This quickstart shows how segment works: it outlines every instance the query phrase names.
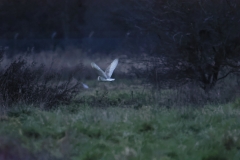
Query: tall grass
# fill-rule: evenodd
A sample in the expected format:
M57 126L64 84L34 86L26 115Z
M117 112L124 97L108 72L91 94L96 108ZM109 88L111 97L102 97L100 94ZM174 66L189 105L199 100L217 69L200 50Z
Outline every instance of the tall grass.
M93 108L86 106L73 105L75 112L71 112L67 106L61 106L59 109L49 112L26 106L18 107L8 112L5 117L1 117L1 125L0 134L5 142L0 144L0 158L4 153L7 156L12 156L13 152L19 157L33 156L32 157L44 156L48 159L56 158L57 159L132 159L184 159L188 160L213 159L239 159L240 135L239 110L234 108L229 104L227 105L209 106L199 109L188 108L176 109L156 108L150 105L138 109L111 107L103 109L99 108ZM18 153L14 150L20 150Z

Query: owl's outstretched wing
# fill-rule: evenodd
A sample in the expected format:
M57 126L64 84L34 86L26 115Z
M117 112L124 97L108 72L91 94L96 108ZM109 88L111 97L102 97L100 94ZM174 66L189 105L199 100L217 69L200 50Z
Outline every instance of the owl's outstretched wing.
M111 77L113 73L113 72L118 64L118 59L115 59L106 69L105 73L107 77L107 78L111 78Z
M107 79L107 76L103 70L97 65L93 62L91 64L92 68L96 69L98 73L98 75Z

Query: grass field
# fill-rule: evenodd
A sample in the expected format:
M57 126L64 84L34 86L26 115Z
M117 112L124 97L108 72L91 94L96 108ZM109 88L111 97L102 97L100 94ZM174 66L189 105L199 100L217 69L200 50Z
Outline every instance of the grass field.
M221 105L207 105L200 107L159 107L151 98L147 98L149 94L141 89L129 90L125 90L126 86L111 85L112 89L104 91L105 84L103 82L98 90L93 89L82 93L78 97L86 97L77 102L47 111L34 106L16 106L4 112L0 118L0 159L64 159L76 159L93 160L97 159L108 160L122 160L126 159L147 160L235 160L240 159L240 112L238 106L232 103ZM95 83L90 84L93 88Z

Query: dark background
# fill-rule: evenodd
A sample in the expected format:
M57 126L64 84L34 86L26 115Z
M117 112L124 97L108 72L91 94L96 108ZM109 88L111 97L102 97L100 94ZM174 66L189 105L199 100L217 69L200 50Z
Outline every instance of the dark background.
M12 53L34 49L35 52L39 52L45 50L51 50L55 51L57 49L65 50L69 46L74 47L93 52L102 52L109 53L115 50L136 48L140 49L142 48L132 46L138 45L139 46L144 44L150 40L146 40L146 34L144 34L135 27L130 27L115 14L114 9L117 8L115 1L105 0L26 0L0 0L0 19L1 23L0 32L0 46L7 48ZM122 15L125 14L123 10Z
M70 52L73 50L80 50L88 56L95 53L101 53L99 57L107 57L103 54L114 55L112 54L124 55L128 54L126 59L120 61L126 63L130 56L133 62L140 66L144 66L145 70L137 67L129 72L136 74L138 78L148 78L150 82L158 86L168 87L183 85L189 83L194 83L198 85L207 92L215 86L220 81L231 75L237 75L240 70L240 2L233 0L150 0L41 0L0 0L0 44L6 51L10 55L26 52L38 53L44 51L54 51L59 57L61 50ZM87 64L87 60L81 57ZM72 57L76 60L76 55ZM133 59L137 56L138 60Z

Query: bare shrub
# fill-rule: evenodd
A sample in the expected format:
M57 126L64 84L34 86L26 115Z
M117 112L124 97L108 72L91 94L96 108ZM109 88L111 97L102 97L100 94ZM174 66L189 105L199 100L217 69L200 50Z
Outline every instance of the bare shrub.
M20 103L31 104L37 104L44 108L51 108L59 104L65 104L70 103L73 98L80 92L81 86L80 82L75 81L73 75L78 73L76 72L81 72L81 64L76 68L69 71L68 75L65 75L50 68L47 68L43 65L38 65L34 62L30 63L27 62L24 57L19 57L11 62L6 68L1 69L0 74L0 85L1 89L0 92L0 96L2 103L6 106L10 106L14 104Z

